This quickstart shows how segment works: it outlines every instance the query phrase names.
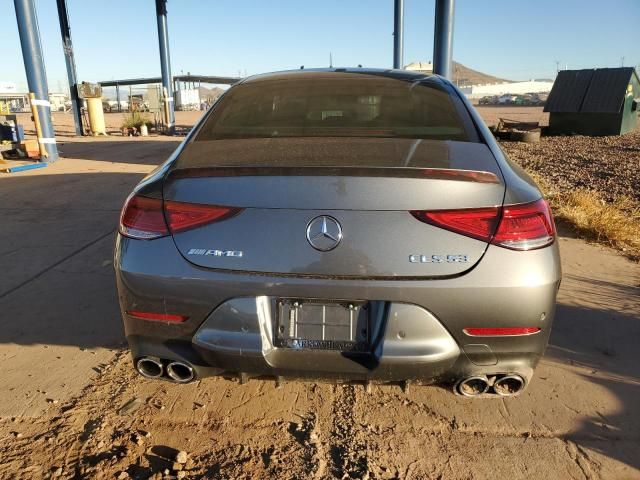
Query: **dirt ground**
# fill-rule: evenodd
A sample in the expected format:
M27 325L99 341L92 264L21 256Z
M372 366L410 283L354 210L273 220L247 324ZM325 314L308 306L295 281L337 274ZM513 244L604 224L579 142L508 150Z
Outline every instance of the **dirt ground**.
M549 114L544 112L542 107L503 106L487 105L475 105L476 110L478 111L486 123L490 126L496 125L501 118L517 121L528 122L539 122L541 126L547 126L549 123Z
M533 107L476 105L476 108L488 125L496 125L500 118L528 122L538 121L542 125L548 125L548 114L543 112L543 107ZM74 135L73 116L69 113L53 112L53 122L57 135L68 136ZM202 116L203 112L197 111L177 111L176 116L176 127L181 130L189 128ZM109 134L120 135L119 131L125 115L124 113L105 113L105 125ZM35 134L34 128L28 113L20 113L17 120L24 125L27 134Z
M175 148L180 138L59 138L62 160L42 170L0 176L0 379L0 479L29 478L263 478L480 479L489 478L640 479L640 357L636 346L640 333L640 268L610 249L585 243L563 229L560 238L564 275L550 345L529 389L517 398L476 400L458 397L441 387L374 386L370 394L362 386L288 382L278 389L273 381L251 380L245 385L213 377L187 385L145 380L134 373L123 336L116 299L111 259L118 210L131 187ZM187 125L199 116L199 112L179 112L178 123ZM181 451L187 452L186 463L173 464ZM119 120L114 116L108 120L115 130Z

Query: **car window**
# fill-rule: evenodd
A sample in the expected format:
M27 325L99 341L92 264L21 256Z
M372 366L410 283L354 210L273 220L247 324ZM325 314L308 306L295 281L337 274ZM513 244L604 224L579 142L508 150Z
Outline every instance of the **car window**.
M390 137L468 141L478 141L469 116L458 98L447 91L441 84L431 81L405 81L383 76L351 75L325 75L320 78L313 77L255 81L241 84L230 89L216 105L196 136L195 141L203 141L236 138L301 137Z

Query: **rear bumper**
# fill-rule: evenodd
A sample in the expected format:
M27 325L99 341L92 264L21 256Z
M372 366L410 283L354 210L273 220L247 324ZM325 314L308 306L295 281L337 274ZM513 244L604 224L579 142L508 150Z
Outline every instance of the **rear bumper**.
M196 267L181 257L170 237L147 241L132 240L119 236L116 245L115 266L119 297L127 336L134 359L148 355L165 359L185 361L193 365L197 376L243 373L252 376L282 376L302 378L329 378L342 380L448 382L472 375L518 373L528 381L547 344L555 310L555 299L561 276L557 245L524 253L490 246L481 262L471 271L460 277L441 280L345 280L302 278L220 272ZM372 351L366 354L276 348L273 344L274 302L277 297L332 299L352 299L379 302L385 312L380 321L380 335L372 343ZM509 327L536 326L542 328L538 334L516 337L469 337L461 330L473 326ZM186 315L190 319L180 324L139 320L126 314L126 310L142 310Z

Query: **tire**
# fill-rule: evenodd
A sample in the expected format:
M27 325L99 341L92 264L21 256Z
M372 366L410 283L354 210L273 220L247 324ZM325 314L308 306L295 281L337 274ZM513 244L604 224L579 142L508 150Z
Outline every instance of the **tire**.
M541 135L540 130L534 130L530 131L514 131L510 132L510 137L509 135L510 140L515 141L527 143L536 143L540 141Z

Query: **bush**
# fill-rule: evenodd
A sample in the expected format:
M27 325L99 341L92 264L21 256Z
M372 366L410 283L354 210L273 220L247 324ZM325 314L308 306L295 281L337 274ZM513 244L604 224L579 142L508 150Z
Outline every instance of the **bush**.
M153 124L152 120L145 114L141 112L137 111L133 111L123 116L123 120L121 128L134 128L139 129L145 123L149 128Z

